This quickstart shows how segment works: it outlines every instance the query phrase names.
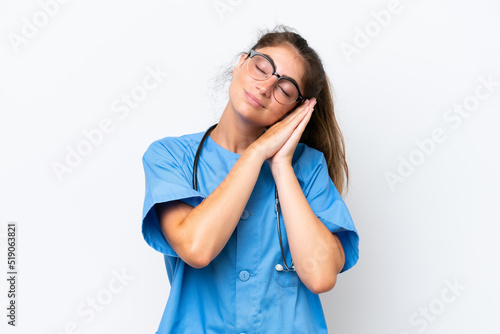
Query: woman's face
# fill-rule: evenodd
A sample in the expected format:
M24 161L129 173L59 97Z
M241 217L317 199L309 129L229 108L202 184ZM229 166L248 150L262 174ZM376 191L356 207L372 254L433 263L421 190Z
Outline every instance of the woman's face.
M229 88L229 98L233 108L236 113L254 126L262 127L269 126L277 122L285 115L296 107L301 101L286 105L280 104L273 96L273 89L278 77L274 75L263 81L259 81L252 78L247 71L247 64L250 58L245 59L246 55L242 55L232 74L233 79ZM303 61L296 51L291 47L281 46L275 47L265 47L254 50L270 57L274 63L276 72L280 75L293 78L298 84L300 91L304 92L303 82L302 81L304 70Z

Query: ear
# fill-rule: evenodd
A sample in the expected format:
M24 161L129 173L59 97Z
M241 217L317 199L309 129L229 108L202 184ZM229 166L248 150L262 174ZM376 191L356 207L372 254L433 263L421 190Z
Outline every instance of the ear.
M237 64L233 70L232 74L233 80L236 74L237 76L237 74L241 69L245 60L245 57L249 54L244 54L242 55L241 55L239 60Z

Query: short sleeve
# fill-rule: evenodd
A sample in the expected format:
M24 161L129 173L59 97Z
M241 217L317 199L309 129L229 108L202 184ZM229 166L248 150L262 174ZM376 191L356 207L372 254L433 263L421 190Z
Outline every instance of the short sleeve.
M309 152L304 154L307 158L302 160L306 162L299 165L300 171L304 178L303 192L313 211L316 215L332 233L336 233L343 247L345 258L345 263L341 273L351 268L357 263L359 256L359 236L347 207L329 175L326 161L322 152L308 148Z
M185 145L174 140L173 137L168 137L161 140L157 140L150 145L144 154L142 159L145 177L145 194L142 219L142 232L145 240L152 248L168 256L179 257L168 243L164 236L160 226L159 218L156 213L155 204L176 200L180 200L193 206L197 205L205 199L204 195L192 188L191 176L187 174L185 166L183 166L186 149Z

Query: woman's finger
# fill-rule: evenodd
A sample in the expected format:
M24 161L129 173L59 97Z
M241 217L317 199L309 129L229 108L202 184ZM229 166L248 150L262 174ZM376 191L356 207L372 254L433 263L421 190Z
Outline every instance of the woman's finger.
M307 115L307 110L315 103L307 100L284 119L274 124L261 135L257 142L264 147L267 152L266 156L272 156L287 142L294 132L297 127L304 119Z
M303 107L302 105L300 110L298 110L297 114L293 115L293 117L289 121L284 123L284 125L289 126L293 128L292 131L296 131L295 130L304 120L307 115L308 111L309 110L313 108L317 101L313 98L312 100L306 100L309 102L305 105ZM307 124L307 120L305 124Z
M291 113L287 118L283 120L278 122L269 128L267 132L270 132L266 135L271 136L275 135L279 133L286 133L286 141L295 129L303 120L307 113L306 110L310 109L315 104L315 100L310 101L306 99L306 102L298 108Z
M284 146L288 146L292 147L293 145L293 150L294 150L302 135L307 125L308 124L313 112L313 108L312 107L308 107L305 112L305 116L293 131L286 143L284 144L283 148L287 148Z
M304 102L293 111L285 116L280 122L285 121L284 123L287 124L292 121L300 115L312 102L311 100L305 100Z
M299 140L300 138L311 118L312 114L314 111L313 107L308 107L306 111L306 115L305 116L295 129L291 136L297 136Z

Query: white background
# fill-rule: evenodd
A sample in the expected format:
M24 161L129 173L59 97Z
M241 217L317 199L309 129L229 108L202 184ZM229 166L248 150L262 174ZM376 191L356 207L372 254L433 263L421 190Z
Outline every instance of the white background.
M337 117L346 140L351 186L345 199L360 235L360 260L356 266L340 276L335 289L321 296L330 332L342 334L499 333L500 291L498 281L500 214L499 148L500 74L500 4L495 0L457 1L402 0L384 27L377 34L374 14L387 9L389 1L180 1L69 1L45 22L39 1L0 1L0 159L0 243L1 277L6 277L6 224L18 222L17 328L6 325L7 280L0 279L1 333L155 333L170 290L162 255L146 245L140 230L144 190L142 155L150 143L160 138L202 131L217 121L227 100L223 91L213 95L213 79L256 41L258 29L271 28L279 22L296 28L320 54L334 87ZM65 164L68 153L86 139L81 131L96 129L104 118L114 125L81 161L59 180L53 168L54 163ZM140 86L149 66L170 74L126 115L113 112L113 104ZM444 120L450 108L474 100L475 90L487 93L479 78L495 80L496 86L461 123ZM397 173L402 160L411 158L419 164L391 188L385 173ZM436 127L447 137L424 156L415 141L427 141ZM372 28L367 44L348 57L340 46L360 44L359 32ZM24 26L37 20L38 29L17 46L12 36L21 38ZM92 316L90 301L98 296L108 298ZM128 278L119 284L113 277L123 271ZM213 5L222 3L231 7L222 13ZM461 286L454 293L445 282Z

